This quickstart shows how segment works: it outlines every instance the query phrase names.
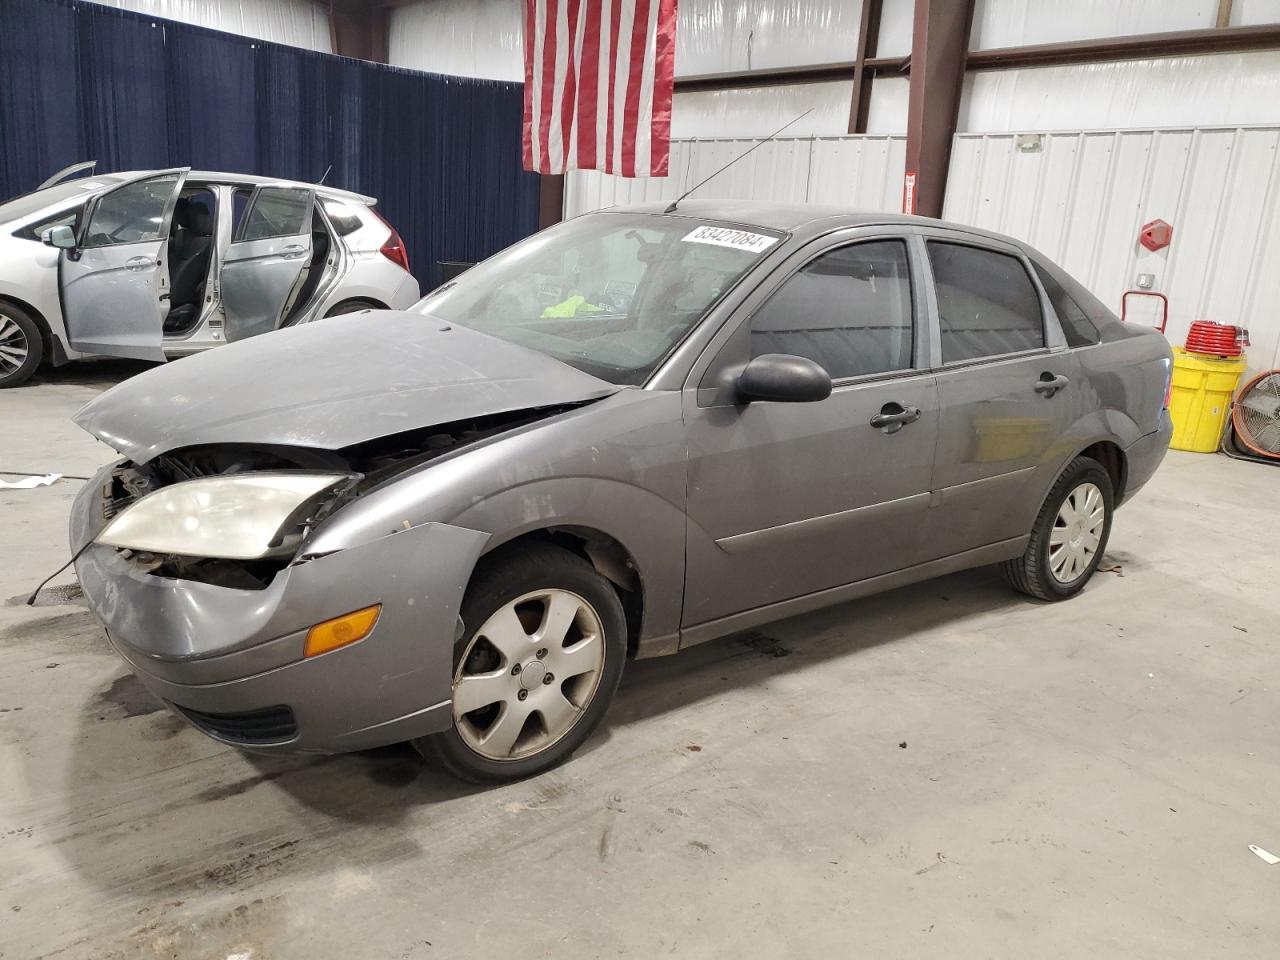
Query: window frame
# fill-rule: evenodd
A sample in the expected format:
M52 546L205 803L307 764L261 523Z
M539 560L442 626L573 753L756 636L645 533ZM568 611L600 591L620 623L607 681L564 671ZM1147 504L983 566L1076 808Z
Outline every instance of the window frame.
M70 214L75 214L71 225L73 233L78 236L85 212L88 208L90 202L86 199L53 213L46 213L36 216L23 225L14 230L10 235L16 238L42 243L41 228Z
M249 200L239 221L232 224L231 244L271 242L310 234L315 216L318 198L315 189L303 185L284 183L266 183L255 185ZM306 194L310 201L301 230L291 233L249 238L243 236L262 195L266 190L289 191ZM232 216L235 216L233 192Z
M911 245L907 236L897 237L888 236L850 240L828 246L816 252L801 264L790 271L781 281L774 285L765 298L754 306L744 321L749 342L755 320L772 302L785 287L819 259L852 247L876 243L896 243L901 246L907 270L908 316L911 339L910 365L903 368L837 377L831 376L833 389L851 383L859 383L871 380L885 379L916 372L920 355L918 349L920 311L915 286L912 264ZM826 370L826 364L820 364Z
M842 227L804 243L771 268L762 262L763 274L735 307L732 314L706 346L699 358L691 367L685 385L695 390L699 407L732 405L733 388L727 373L738 370L750 360L750 331L753 318L785 283L816 259L835 250L861 243L895 241L903 244L906 253L911 301L912 365L905 369L832 379L833 392L872 382L902 379L929 374L932 368L928 304L920 257L924 250L916 244L908 225L880 224ZM753 279L749 273L743 280Z
M131 178L93 195L78 218L76 232L76 251L99 250L142 243L166 243L170 235L173 214L177 200L185 184L189 168L173 168L166 170L157 170ZM87 244L88 232L104 200L123 190L149 181L162 179L173 176L175 183L163 209L156 237L147 239L119 240L101 244Z
M927 291L929 307L931 335L934 339L934 371L951 370L1070 350L1061 331L1058 318L1028 256L1020 249L1012 244L958 230L934 229L925 228L917 231L923 269L927 271ZM1019 261L1039 302L1044 345L1027 349L945 362L942 350L941 314L937 294L937 285L927 247L930 241L974 248L987 252L1011 257Z

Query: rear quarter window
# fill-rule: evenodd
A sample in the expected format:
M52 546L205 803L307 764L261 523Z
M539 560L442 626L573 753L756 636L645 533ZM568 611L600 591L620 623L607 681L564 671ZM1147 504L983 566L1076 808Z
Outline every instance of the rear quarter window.
M1033 262L1033 266L1058 317L1067 343L1072 347L1081 347L1098 343L1100 339L1098 330L1082 308L1066 291L1054 276L1040 265Z
M364 224L357 209L351 204L335 199L321 198L321 204L332 227L339 236L345 236L360 229Z

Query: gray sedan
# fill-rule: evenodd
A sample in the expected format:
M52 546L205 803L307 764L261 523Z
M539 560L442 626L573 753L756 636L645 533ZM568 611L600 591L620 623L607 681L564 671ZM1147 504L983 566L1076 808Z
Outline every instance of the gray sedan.
M281 330L137 376L87 405L77 422L124 455L83 488L69 528L81 585L116 650L147 687L210 737L257 751L328 753L408 740L464 778L490 782L532 775L568 757L601 721L628 658L656 656L780 618L977 565L1000 564L1013 587L1046 602L1072 597L1091 579L1106 546L1114 509L1146 484L1168 447L1171 350L1155 331L1124 324L1077 283L1026 245L986 232L925 219L796 207L706 201L612 210L571 220L508 249L425 298L415 308Z

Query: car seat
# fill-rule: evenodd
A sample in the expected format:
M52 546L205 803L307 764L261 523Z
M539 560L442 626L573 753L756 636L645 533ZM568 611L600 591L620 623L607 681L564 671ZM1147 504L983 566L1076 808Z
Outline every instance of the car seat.
M199 316L212 252L213 214L208 204L202 199L181 197L175 207L170 248L170 309L164 324L165 333L181 332L191 326Z

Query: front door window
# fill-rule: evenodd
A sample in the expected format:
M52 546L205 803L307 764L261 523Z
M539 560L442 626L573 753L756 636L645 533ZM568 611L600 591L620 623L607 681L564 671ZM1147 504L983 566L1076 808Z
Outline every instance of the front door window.
M174 194L180 175L170 174L128 184L105 195L95 207L90 217L80 247L93 248L158 240L162 237L166 209Z

